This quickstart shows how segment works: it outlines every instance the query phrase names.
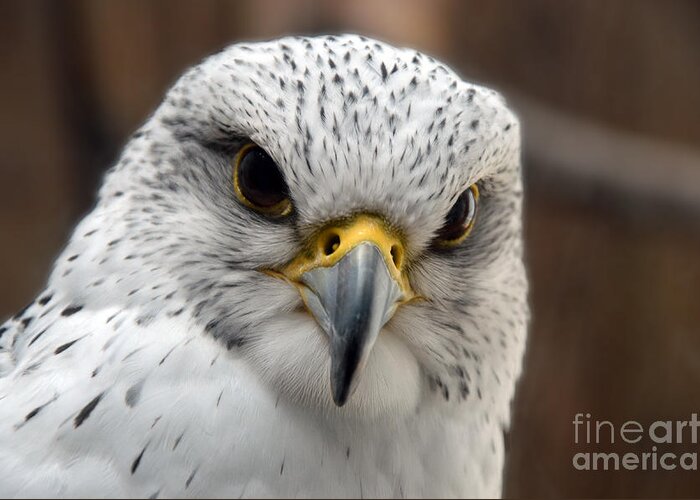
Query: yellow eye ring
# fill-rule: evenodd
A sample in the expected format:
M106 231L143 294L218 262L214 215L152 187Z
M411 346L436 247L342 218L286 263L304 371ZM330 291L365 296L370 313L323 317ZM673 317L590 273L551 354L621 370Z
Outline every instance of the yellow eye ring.
M289 215L293 207L288 193L288 189L283 176L279 168L265 151L254 143L247 143L239 150L234 159L233 176L233 185L235 193L240 202L249 208L266 215L279 217Z
M479 196L479 190L476 184L473 184L461 194L446 217L445 222L434 241L437 247L446 249L455 247L462 243L469 235L474 227L476 219Z

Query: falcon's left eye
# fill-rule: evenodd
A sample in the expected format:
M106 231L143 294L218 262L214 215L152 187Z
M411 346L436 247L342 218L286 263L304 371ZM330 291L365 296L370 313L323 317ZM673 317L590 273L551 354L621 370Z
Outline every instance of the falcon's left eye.
M461 194L447 215L445 221L436 238L435 242L438 247L447 248L455 246L462 242L472 230L476 218L477 204L479 197L479 191L476 184L473 184Z
M251 143L242 147L236 156L234 166L234 187L236 194L241 202L250 208L267 215L280 216L288 215L292 209L287 185L279 168L272 158L261 148L255 144Z

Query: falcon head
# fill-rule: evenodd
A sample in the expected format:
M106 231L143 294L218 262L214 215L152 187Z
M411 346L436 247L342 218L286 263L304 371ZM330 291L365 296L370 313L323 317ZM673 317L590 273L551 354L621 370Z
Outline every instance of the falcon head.
M296 38L231 46L188 71L172 88L157 111L131 139L120 160L106 178L95 213L103 220L109 240L130 240L111 268L97 267L91 272L121 276L110 293L129 305L128 288L153 284L150 300L138 302L145 318L159 314L182 315L192 330L217 340L226 356L242 360L274 392L297 404L328 412L367 416L414 412L422 402L502 409L503 419L519 371L527 324L526 281L522 262L519 124L496 92L464 82L444 65L414 50L399 49L358 35ZM186 304L184 311L171 306L178 297Z

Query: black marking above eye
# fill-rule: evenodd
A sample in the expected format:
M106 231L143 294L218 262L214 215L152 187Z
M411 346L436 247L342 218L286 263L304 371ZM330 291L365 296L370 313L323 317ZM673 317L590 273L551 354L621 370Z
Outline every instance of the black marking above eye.
M473 227L476 216L479 193L477 186L473 184L460 195L455 203L446 216L445 221L438 233L436 240L437 246L446 247L450 247L458 244L466 238Z
M241 149L236 158L234 176L234 185L237 196L248 207L263 213L271 215L288 215L291 210L288 187L280 169L274 161L263 149L256 145L250 143Z

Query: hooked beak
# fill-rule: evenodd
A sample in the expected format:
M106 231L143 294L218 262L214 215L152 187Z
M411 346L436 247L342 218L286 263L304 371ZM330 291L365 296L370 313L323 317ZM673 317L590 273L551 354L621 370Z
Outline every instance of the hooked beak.
M391 318L399 304L411 299L414 295L402 270L403 246L399 238L388 229L381 219L373 216L361 215L349 221L328 226L313 239L310 245L281 272L284 276L298 286L304 302L318 323L328 336L331 362L330 383L333 400L339 406L343 406L356 388L359 378L381 329Z

